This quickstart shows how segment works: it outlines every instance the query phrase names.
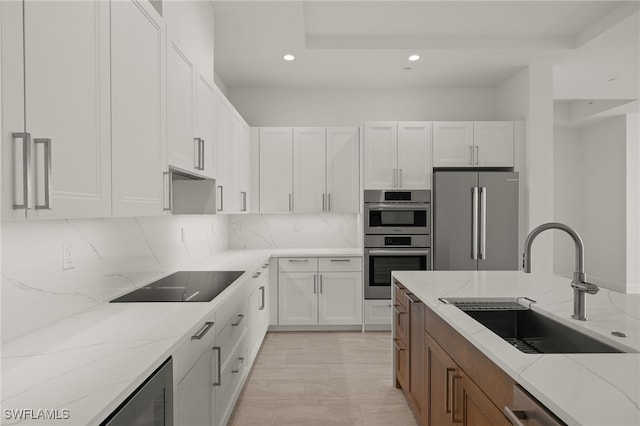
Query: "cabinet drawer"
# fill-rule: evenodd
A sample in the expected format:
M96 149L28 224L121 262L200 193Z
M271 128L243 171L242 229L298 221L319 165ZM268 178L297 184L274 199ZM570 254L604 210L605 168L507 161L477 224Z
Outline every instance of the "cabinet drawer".
M218 366L218 374L215 389L216 425L226 424L234 405L234 401L237 393L248 368L249 368L247 354L247 341L245 335L240 343L231 355L228 363L222 368Z
M347 271L351 271L358 272L362 270L362 257L323 257L318 259L318 267L320 272L337 271L335 272Z
M398 307L398 306L402 307L402 312L406 311L408 307L407 302L405 295L406 294L406 290L404 286L398 282L394 282L393 286L394 298L394 306Z
M409 324L409 316L407 310L402 311L402 307L398 307L394 306L395 326L395 333L394 338L402 340L404 342L408 342Z
M223 366L227 363L228 359L238 342L243 336L247 328L248 319L247 316L247 303L245 303L238 310L224 327L217 337L215 343L217 347L220 347L220 359Z
M250 286L252 291L262 285L265 280L269 278L269 274L270 272L269 267L269 263L267 262L255 270L254 270L251 276L251 282Z
M409 357L409 351L404 342L398 339L393 339L394 348L395 364L396 382L397 380L396 387L402 388L403 390L407 389L408 381Z
M316 272L318 264L317 258L313 257L296 257L292 258L279 258L278 261L279 272Z
M173 352L173 361L174 383L179 383L184 377L200 357L204 351L213 346L213 342L215 338L218 325L214 321L214 313L213 313L193 327L189 332L186 340Z

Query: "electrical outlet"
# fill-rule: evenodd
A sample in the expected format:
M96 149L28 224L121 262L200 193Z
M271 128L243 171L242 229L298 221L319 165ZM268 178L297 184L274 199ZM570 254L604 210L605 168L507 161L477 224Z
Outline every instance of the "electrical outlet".
M292 231L295 232L299 232L299 227L297 223L294 223L292 226Z
M344 231L344 225L343 223L339 223L337 228L339 232L340 230L341 232Z
M62 251L62 270L66 270L75 268L75 265L73 253L73 246L69 243L64 243Z

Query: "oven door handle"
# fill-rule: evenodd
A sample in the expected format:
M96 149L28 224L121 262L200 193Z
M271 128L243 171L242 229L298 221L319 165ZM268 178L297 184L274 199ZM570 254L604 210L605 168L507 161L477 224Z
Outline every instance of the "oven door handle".
M395 256L418 255L424 255L429 256L429 250L408 250L404 249L396 250L379 250L375 249L373 250L368 250L367 255L386 255Z
M392 204L386 203L382 204L380 203L371 204L367 206L369 211L390 210L426 210L431 206L427 203L406 203Z

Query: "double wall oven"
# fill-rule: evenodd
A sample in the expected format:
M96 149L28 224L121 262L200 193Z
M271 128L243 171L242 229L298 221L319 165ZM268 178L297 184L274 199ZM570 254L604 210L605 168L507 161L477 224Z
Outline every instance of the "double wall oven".
M374 190L365 190L364 195L365 208L364 229L365 280L364 299L391 299L391 271L412 270L431 270L431 190L394 191Z

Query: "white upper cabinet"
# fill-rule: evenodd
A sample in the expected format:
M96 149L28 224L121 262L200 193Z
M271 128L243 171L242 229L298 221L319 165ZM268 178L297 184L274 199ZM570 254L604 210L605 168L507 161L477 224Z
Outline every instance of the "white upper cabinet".
M216 174L217 198L217 212L224 213L232 208L231 196L233 195L231 188L232 182L232 158L233 116L233 107L219 90L217 90L216 103L215 109L216 113Z
M473 122L433 122L433 167L469 167L473 165Z
M427 189L431 187L431 122L398 122L398 143L397 152L398 164L397 189Z
M292 208L294 213L312 213L324 211L326 207L326 159L325 136L325 128L306 127L308 128L293 128L293 185Z
M364 189L394 189L396 186L397 170L397 122L365 122L364 127Z
M293 132L292 128L259 128L259 139L260 195L259 200L261 213L287 213L292 211L292 196Z
M364 122L364 189L430 189L431 171L431 122Z
M237 190L238 196L238 213L247 213L251 212L250 192L251 182L251 173L250 144L251 142L250 127L238 113L239 130L237 143L238 145L235 150L238 160L233 163L238 165L238 186Z
M360 200L359 195L360 191L360 129L356 127L343 127L339 128L326 128L326 191L327 195L325 211L335 213L357 213L360 208Z
M513 122L498 121L484 121L482 122L434 122L433 127L433 167L514 167L514 132Z
M492 121L488 122L474 122L474 147L475 165L479 166L496 167L512 167L514 164L514 125L512 121Z
M111 206L110 110L109 45L109 4L101 1L63 2L1 2L2 27L2 101L3 219L31 217L40 218L101 217L109 215Z
M164 69L165 57L164 22L149 3L132 0L111 2L111 39L112 159L113 177L112 184L114 216L131 216L160 215L168 206L168 179L162 179L166 169L165 146L165 119L166 109Z
M207 177L216 178L216 158L217 154L216 139L216 94L214 84L206 79L203 74L198 72L196 82L196 121L195 126L196 130L195 135L199 138L202 151L200 154L201 161L201 167L198 172Z

